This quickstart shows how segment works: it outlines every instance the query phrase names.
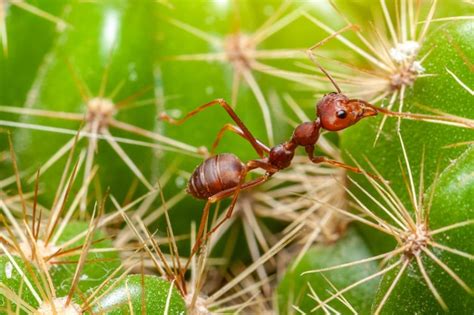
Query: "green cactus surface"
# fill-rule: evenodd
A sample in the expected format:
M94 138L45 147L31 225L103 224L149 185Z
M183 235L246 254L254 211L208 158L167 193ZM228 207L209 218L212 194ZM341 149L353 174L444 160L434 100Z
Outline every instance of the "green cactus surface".
M209 315L214 314L471 314L474 309L474 66L474 4L472 0L357 0L99 0L0 0L0 314L66 315L97 314Z

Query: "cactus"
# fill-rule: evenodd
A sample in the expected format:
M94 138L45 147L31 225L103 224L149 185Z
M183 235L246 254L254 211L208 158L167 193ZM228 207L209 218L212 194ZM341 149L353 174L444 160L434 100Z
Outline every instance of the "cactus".
M322 1L310 2L262 0L193 2L164 0L47 1L29 0L0 0L0 314L197 314L230 313L274 314L317 313L432 314L446 311L463 314L473 310L473 160L472 62L474 58L472 1L379 1ZM339 89L350 98L360 98L382 108L379 117L367 118L341 132L321 132L316 153L361 168L362 175L310 162L303 151L298 151L290 167L275 174L263 185L241 192L232 216L211 235L205 234L194 256L189 257L200 227L208 230L223 219L230 200L226 199L212 206L208 221L200 224L204 201L192 199L184 190L192 170L212 153L233 152L244 163L259 156L245 140L226 132L216 149L212 145L222 127L233 122L221 107L207 109L180 126L169 124L198 106L220 98L226 99L255 137L270 147L288 140L297 124L317 119L315 109L319 97ZM252 171L247 180L255 179L260 173Z
M186 308L184 302L174 287L173 284L154 276L146 275L142 276L138 275L130 275L121 280L113 281L102 289L104 290L99 299L92 309L93 313L102 312L109 314L116 314L144 312L148 314L186 314Z

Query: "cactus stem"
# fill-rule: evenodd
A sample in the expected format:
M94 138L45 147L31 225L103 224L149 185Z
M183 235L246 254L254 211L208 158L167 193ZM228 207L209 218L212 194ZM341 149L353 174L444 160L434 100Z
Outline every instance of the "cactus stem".
M56 24L59 31L64 30L68 25L65 21L22 0L0 0L0 35L1 41L3 48L3 53L6 58L8 55L8 43L6 19L10 4L18 7L39 17L49 21Z
M373 274L358 281L340 290L333 295L329 298L326 299L320 303L311 310L311 312L313 312L317 310L331 301L337 298L343 294L344 293L356 287L373 279L381 276L385 274L399 266L401 263L402 265L402 261L400 258L399 260L378 272Z
M441 296L433 284L429 276L419 255L415 256L419 269L424 279L433 295L444 310L447 312L448 308L446 304Z
M386 302L390 296L393 290L400 280L401 277L410 263L410 260L406 259L403 263L395 278L391 284L389 288L385 294L382 300L375 311L374 314L378 315L381 311Z
M401 134L398 134L404 158L405 166L401 169L411 201L412 209L408 209L387 183L380 183L366 175L366 178L384 201L383 203L352 179L353 183L390 217L394 224L380 217L361 202L352 192L347 191L355 200L357 204L356 208L368 219L356 216L346 210L338 209L335 210L385 233L394 238L398 244L396 248L389 252L369 258L321 269L307 271L302 274L323 272L342 268L346 268L380 259L383 266L390 260L398 257L398 262L371 276L380 275L390 270L387 269L401 266L381 301L377 306L375 313L380 313L398 282L409 266L416 262L426 284L441 307L446 309L446 304L434 286L422 262L422 258L430 259L443 270L468 293L472 293L472 289L430 249L435 248L469 259L473 259L474 255L437 243L432 239L433 235L473 224L474 220L470 220L431 230L429 226L429 209L431 201L427 205L423 203L424 188L423 175L424 155L421 164L419 191L417 193L408 157ZM356 286L365 282L369 278L365 278L339 291L324 301L318 303L315 309L322 307L340 295ZM383 178L373 165L368 162L375 174ZM361 167L356 161L357 167ZM436 178L433 185L437 183Z
M9 4L7 0L0 0L0 34L3 50L3 52L4 56L8 56L8 40L7 33L6 18L8 7Z

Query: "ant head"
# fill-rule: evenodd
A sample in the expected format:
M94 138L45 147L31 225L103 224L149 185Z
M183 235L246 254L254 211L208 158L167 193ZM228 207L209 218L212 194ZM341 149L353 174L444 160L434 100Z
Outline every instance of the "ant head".
M333 92L323 97L317 104L317 114L322 128L331 131L336 131L344 129L356 123L362 118L377 115L377 110L367 102L355 99L349 99L344 94Z

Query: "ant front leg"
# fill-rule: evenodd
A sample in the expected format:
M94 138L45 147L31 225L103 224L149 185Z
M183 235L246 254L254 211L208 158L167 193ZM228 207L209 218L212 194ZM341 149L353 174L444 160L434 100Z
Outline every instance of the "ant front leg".
M307 146L306 145L305 150L307 153L308 157L313 163L317 164L322 163L326 163L336 167L342 168L358 174L366 174L371 177L377 180L382 180L381 178L375 175L366 172L358 168L344 163L330 159L327 158L323 156L314 156L314 146L310 145L312 146Z
M205 109L212 106L218 105L222 107L226 110L228 114L234 121L245 135L246 138L251 144L262 159L264 156L264 151L261 147L256 139L252 134L234 111L226 101L222 99L217 99L210 102L200 106L185 115L182 119L176 120L172 118L168 115L166 113L162 113L159 117L163 120L176 125L180 125L193 116Z
M251 143L252 144L250 140L244 132L238 127L234 125L227 123L222 128L218 133L216 138L213 144L211 149L210 154L213 155L215 154L215 150L219 144L223 136L226 131L232 132L240 136ZM256 140L258 145L262 150L263 151L268 153L270 150L269 148L258 140ZM256 153L259 154L259 152Z

